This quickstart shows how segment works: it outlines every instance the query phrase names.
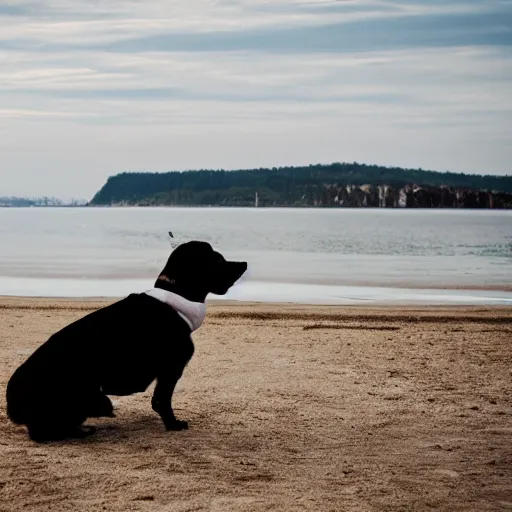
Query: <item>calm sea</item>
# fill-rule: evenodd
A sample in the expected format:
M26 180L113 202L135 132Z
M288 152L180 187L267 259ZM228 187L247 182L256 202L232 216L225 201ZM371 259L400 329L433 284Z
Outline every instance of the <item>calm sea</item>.
M247 278L232 290L229 298L249 300L327 303L395 302L410 303L512 303L512 293L495 290L499 287L512 286L512 211L340 209L126 208L41 208L13 209L0 209L0 295L83 296L117 296L151 287L155 277L163 266L174 244L196 239L208 241L229 258L248 260L250 268ZM489 290L469 291L484 286ZM174 232L174 241L169 236L168 231Z

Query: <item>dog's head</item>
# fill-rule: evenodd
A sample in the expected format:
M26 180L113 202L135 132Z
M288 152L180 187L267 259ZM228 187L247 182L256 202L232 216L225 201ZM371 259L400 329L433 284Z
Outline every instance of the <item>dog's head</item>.
M172 252L166 265L156 282L164 281L175 287L183 293L189 291L195 295L204 295L205 298L208 293L224 295L229 289L244 273L247 269L247 262L228 261L218 252L214 250L208 242L192 241L180 245Z

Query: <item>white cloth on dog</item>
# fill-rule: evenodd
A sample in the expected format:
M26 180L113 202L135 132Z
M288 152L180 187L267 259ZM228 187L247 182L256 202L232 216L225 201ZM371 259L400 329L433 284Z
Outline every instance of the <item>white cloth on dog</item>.
M190 301L179 295L159 288L154 288L145 292L144 293L168 305L174 309L187 324L190 328L192 332L198 329L202 324L206 315L206 306L204 303L194 302Z

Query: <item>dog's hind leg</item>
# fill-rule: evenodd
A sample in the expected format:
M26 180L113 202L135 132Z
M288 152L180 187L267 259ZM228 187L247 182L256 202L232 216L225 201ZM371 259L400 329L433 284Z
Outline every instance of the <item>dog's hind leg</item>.
M85 437L95 432L89 428L82 428L82 424L86 419L87 415L76 410L70 409L69 404L63 403L57 409L56 404L52 404L54 407L49 408L44 415L33 416L27 424L28 432L31 439L37 442L56 441L68 438L76 438Z
M83 422L87 419L88 415L87 407L88 403L84 400L84 396L79 394L72 397L64 394L56 396L56 395L47 396L45 401L40 401L37 407L33 410L30 418L26 423L29 435L31 439L37 442L56 441L68 438L82 438L94 433L96 429L93 427L82 427Z
M87 417L115 417L113 410L113 405L111 401L105 394L100 391L88 400L87 411Z
M29 435L32 440L39 443L53 441L59 441L70 438L83 438L93 434L96 432L96 428L91 426L74 425L52 424L44 423L46 424L31 424L27 425Z

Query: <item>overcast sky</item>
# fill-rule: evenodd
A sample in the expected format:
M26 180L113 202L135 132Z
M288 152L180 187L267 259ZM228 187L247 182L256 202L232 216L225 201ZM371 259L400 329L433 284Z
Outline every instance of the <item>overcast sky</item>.
M90 198L112 174L133 170L161 171L206 168L240 168L348 161L473 173L512 174L512 0L0 0L0 195L49 195Z

